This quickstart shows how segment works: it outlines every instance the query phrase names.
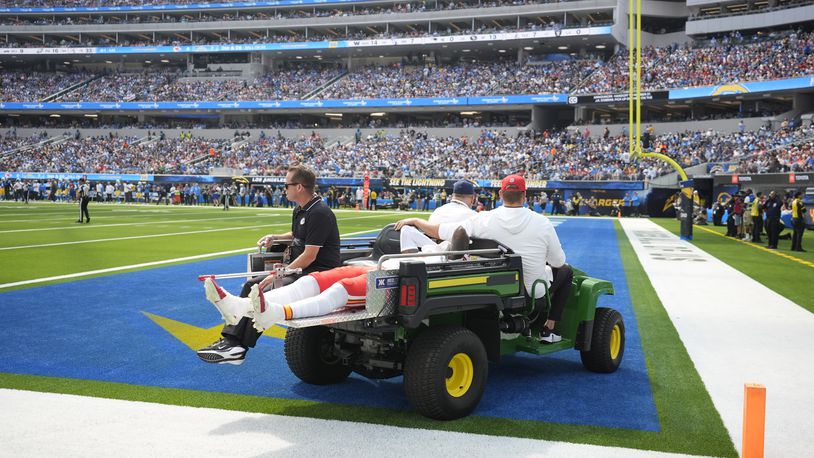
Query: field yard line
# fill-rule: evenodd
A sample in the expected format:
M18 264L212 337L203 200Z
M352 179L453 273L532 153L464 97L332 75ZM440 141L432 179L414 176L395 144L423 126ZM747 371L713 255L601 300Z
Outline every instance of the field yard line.
M651 451L433 430L417 429L333 420L325 420L205 408L179 406L62 394L0 389L4 415L0 416L0 427L4 432L4 454L11 456L94 456L101 451L110 456L278 456L295 457L350 456L357 458L406 455L419 456L460 456L465 449L466 455L473 458L502 456L613 457L673 457L684 456Z
M160 224L183 223L218 220L226 221L227 220L266 217L266 216L253 215L251 216L219 217L215 218L190 219L184 220L155 221L143 222L121 223L112 224L96 225L86 226L88 225L77 225L47 228L20 229L8 230L0 230L0 233L35 232L36 231L67 230L106 227L130 226L141 225ZM275 215L267 215L270 217Z
M220 256L242 253L253 250L257 250L257 247L250 247L241 249L203 254L136 264L75 273L27 280L9 283L0 284L0 289L47 282L81 277L127 270L161 265ZM365 230L342 234L342 236L350 236L371 233L371 230Z
M0 251L6 251L11 250L48 247L103 242L140 239L175 236L234 230L254 229L263 227L284 226L289 225L289 223L278 223L276 224L271 224L236 227L231 227L205 230L168 233L146 235L98 239L85 240L66 242L60 242L44 244L4 247L0 247Z
M208 206L197 206L175 205L170 206L150 204L120 204L98 203L91 202L90 212L97 210L112 211L135 208L164 209L172 211L217 210L222 210L222 207ZM78 208L78 202L68 203L35 202L29 207L33 210L52 209L57 211L53 213L69 213L76 212ZM254 207L248 206L244 207L232 206L230 211L290 211L294 207ZM431 212L425 211L374 210L376 214L428 214ZM359 210L348 208L346 209L331 209L336 213L374 213L374 211L366 210ZM15 216L12 214L4 214L0 211L0 216ZM0 210L11 207L6 207L0 203ZM18 215L23 215L30 216L32 213L21 213ZM43 215L47 213L39 212L37 214ZM64 208L57 208L60 206L64 206Z
M811 364L811 350L814 346L814 315L798 305L688 242L680 240L677 236L647 219L632 218L620 220L625 232L667 313L674 324L738 451L742 446L743 385L747 383L762 383L767 389L765 440L765 456L811 456L810 434L814 429L814 417L810 414L814 405L814 368Z
M249 226L221 228L195 231L191 231L135 236L100 239L85 240L66 242L60 242L45 244L4 247L0 247L0 251L6 251L20 249L37 248L57 246L93 243L150 238L195 234L234 230L256 229L257 228L281 226L287 226L291 223L276 223L272 224L268 224ZM344 218L342 222L353 220L378 218L378 215L370 216L350 218Z

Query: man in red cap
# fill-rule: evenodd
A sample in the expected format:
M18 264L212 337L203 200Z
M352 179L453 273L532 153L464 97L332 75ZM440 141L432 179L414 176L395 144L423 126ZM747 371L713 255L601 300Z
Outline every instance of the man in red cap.
M565 304L570 293L573 270L565 263L566 258L555 230L548 218L524 207L526 196L526 183L521 175L509 175L502 180L500 194L503 205L494 210L478 213L466 221L436 224L417 218L411 218L400 221L396 226L397 230L407 225L417 227L431 237L450 240L458 227L463 227L471 238L492 239L504 244L522 257L522 261L526 291L530 295L534 281L538 279L546 279L550 285L552 306L541 334L541 342L554 343L561 340L555 329L556 323L560 320ZM545 295L541 287L535 290L535 297L540 298ZM547 263L551 268L550 273L546 268Z

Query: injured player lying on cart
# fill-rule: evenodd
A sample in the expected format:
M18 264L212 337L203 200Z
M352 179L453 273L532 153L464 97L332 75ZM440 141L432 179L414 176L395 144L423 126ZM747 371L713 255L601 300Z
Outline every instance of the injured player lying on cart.
M248 298L243 298L230 294L217 284L212 276L204 277L204 285L207 299L214 304L227 324L233 325L237 323L245 316L252 318L255 329L262 332L278 323L294 319L326 315L348 307L363 307L365 303L367 280L367 273L376 269L376 265L363 264L343 266L326 271L310 273L298 279L293 284L270 290L264 293L259 289L259 285L253 285ZM400 235L403 253L415 253L419 249L425 253L439 253L440 256L390 259L383 261L382 268L386 270L397 269L401 261L443 262L447 258L441 253L451 251L461 251L469 245L469 238L463 229L457 230L451 241L437 244L410 226Z

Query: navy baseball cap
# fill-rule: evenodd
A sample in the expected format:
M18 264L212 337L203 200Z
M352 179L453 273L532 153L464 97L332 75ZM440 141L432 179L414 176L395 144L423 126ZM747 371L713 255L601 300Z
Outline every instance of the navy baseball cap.
M453 193L461 195L471 195L475 193L474 185L469 181L465 180L461 180L454 183L453 188Z

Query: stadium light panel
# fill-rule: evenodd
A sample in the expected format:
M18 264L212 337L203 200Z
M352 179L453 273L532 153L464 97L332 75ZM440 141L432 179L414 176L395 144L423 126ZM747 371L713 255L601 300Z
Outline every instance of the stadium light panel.
M344 115L341 113L325 113L325 116L332 117L340 117L340 118Z
M596 49L605 49L606 47L605 45L599 44L601 45L596 45Z
M62 62L66 65L70 65L72 63L68 61L64 61L66 62Z
M461 50L463 51L461 52L468 53L472 50L468 49L464 49L465 50Z
M558 46L558 49L561 50L567 50L568 48L568 46Z
M527 46L523 48L524 50L529 51L533 50L533 47L529 46Z
M164 63L169 63L169 60L165 59L161 59L161 62Z
M97 114L87 113L83 115L85 116L83 117L93 118L97 118L98 116Z
M108 60L106 60L105 63L110 64L112 64L112 61Z
M59 114L52 114L50 115L49 116L49 117L56 118L58 118L62 116Z
M507 51L504 49L499 49L498 52L500 53L504 53Z
M477 111L463 111L459 113L463 116L471 116L476 115L481 113Z
M386 113L384 112L375 112L370 114L371 117L382 117L386 115Z

